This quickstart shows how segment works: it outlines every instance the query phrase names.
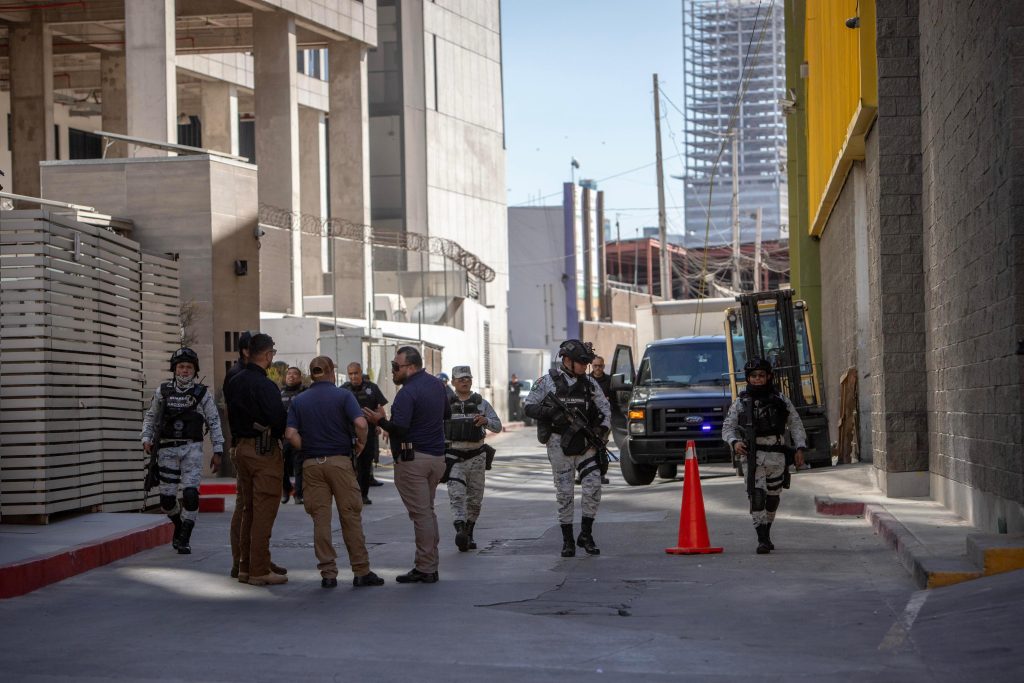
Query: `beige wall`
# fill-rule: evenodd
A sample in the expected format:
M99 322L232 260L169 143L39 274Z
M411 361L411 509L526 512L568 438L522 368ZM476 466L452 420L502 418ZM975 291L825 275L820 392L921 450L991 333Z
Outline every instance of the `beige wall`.
M258 328L260 301L259 253L254 235L257 209L255 168L247 164L203 156L98 160L44 163L41 167L43 197L93 206L100 212L134 221L132 236L147 252L177 255L183 302L194 302L196 312L194 348L198 354L207 385L220 387L226 362L238 354L225 350L224 333ZM234 260L248 260L248 275L240 277L234 274ZM281 265L287 279L287 258Z

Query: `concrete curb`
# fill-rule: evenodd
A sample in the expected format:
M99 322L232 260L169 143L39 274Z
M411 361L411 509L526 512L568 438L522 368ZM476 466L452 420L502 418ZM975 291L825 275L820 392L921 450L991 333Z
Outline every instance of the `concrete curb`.
M167 519L160 519L145 527L123 534L117 534L50 555L39 556L0 567L0 599L15 597L157 546L170 543L173 535L173 526Z
M828 496L815 496L816 511L820 514L842 516L863 516L888 546L894 549L900 562L921 588L934 588L951 585L983 576L984 572L966 557L952 558L932 556L924 544L881 504L866 504L862 502L834 499Z

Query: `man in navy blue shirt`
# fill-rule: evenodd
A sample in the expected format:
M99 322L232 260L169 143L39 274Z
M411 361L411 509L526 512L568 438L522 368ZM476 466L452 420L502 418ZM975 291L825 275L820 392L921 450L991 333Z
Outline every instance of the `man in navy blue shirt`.
M367 423L353 394L336 386L336 375L333 360L326 356L319 356L310 361L310 375L313 381L309 388L291 401L285 436L295 450L303 476L305 509L312 518L314 526L314 548L324 588L336 588L338 571L331 537L332 501L337 505L342 533L354 576L353 585L357 587L383 585L383 580L371 571L361 521L362 497L357 483L353 459L366 447Z
M396 577L399 583L433 583L438 581L438 554L439 532L434 506L435 491L444 472L445 439L443 426L445 420L450 418L451 410L444 385L439 379L424 371L420 351L411 345L398 348L391 365L393 382L402 387L394 400L390 421L382 408L363 408L363 414L369 422L388 431L395 462L394 473L395 484L414 525L416 544L415 566L410 572Z

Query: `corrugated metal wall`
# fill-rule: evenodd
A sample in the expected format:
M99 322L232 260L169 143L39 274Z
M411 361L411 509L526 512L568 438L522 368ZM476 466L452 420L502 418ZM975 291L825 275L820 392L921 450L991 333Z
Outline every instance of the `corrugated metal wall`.
M842 186L853 160L863 159L863 137L873 121L877 106L877 70L875 54L875 0L808 0L806 4L804 56L806 64L808 208L812 235L820 234ZM860 28L848 28L845 21L859 14Z

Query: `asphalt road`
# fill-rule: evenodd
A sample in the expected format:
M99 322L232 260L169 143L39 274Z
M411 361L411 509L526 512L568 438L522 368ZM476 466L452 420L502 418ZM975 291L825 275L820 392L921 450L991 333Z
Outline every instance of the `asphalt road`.
M308 515L292 502L281 507L271 544L275 562L289 567L289 584L271 588L250 587L229 578L228 514L201 515L188 557L160 547L0 604L0 670L7 681L322 681L518 681L837 680L842 681L1023 680L1024 658L1018 645L1023 611L1020 572L935 591L920 592L895 558L862 520L817 516L812 505L819 472L801 473L785 496L773 533L777 551L758 557L741 481L723 464L702 467L703 491L713 544L726 547L721 555L679 557L663 553L677 538L681 479L635 489L624 484L614 467L594 530L602 555L562 559L550 469L530 430L501 434L493 443L499 449L477 530L478 552L460 553L455 549L445 489L438 489L437 505L442 531L441 581L433 585L398 585L393 578L412 567L412 529L392 484L375 489L363 517L373 569L388 580L384 587L354 589L344 571L335 590L320 589ZM340 533L335 533L341 567L346 559ZM390 481L390 470L380 469L378 477Z

